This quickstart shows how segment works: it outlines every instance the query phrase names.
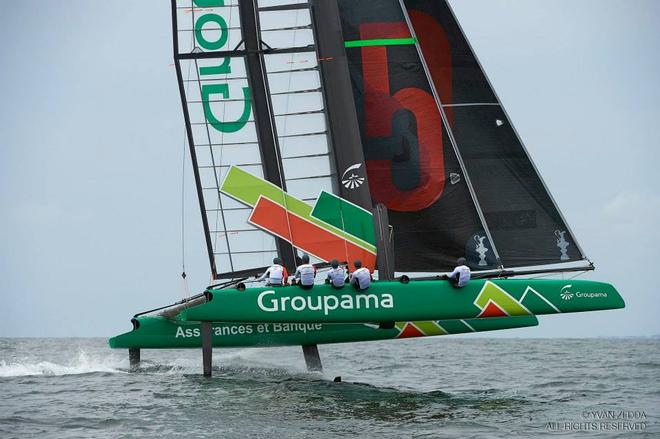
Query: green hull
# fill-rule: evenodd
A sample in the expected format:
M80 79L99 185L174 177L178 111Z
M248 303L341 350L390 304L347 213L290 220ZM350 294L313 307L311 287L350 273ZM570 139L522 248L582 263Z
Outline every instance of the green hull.
M348 287L338 290L326 285L318 285L308 291L297 287L253 288L244 291L232 290L211 291L212 301L186 309L172 319L159 316L145 316L137 318L138 328L109 340L111 348L197 348L201 346L200 321L211 321L214 347L258 347L352 342L466 333L534 326L538 324L536 315L624 308L625 304L616 290L610 284L588 281L535 280L516 279L490 281L474 280L463 289L454 289L445 281L414 281L407 284L396 282L375 282L367 293L357 293ZM380 329L370 322L387 322L398 321L393 329Z
M251 288L244 291L232 290L211 291L213 300L182 312L181 319L191 321L252 322L265 323L351 323L405 321L429 321L491 317L537 315L601 310L621 308L625 306L623 299L611 284L591 281L580 281L515 279L511 280L473 280L465 287L458 289L453 287L446 281L435 280L425 281L413 281L406 284L395 281L374 282L366 293L358 293L348 286L340 290L335 289L328 285L317 285L311 290L303 290L298 287Z
M428 322L415 322L397 323L393 329L379 329L373 325L357 324L280 324L265 323L257 324L235 323L216 323L212 325L213 347L265 347L353 342L454 334L536 326L539 321L533 316L518 317ZM139 327L127 333L111 338L109 342L111 348L201 348L200 323L190 322L156 316L156 317L138 317Z

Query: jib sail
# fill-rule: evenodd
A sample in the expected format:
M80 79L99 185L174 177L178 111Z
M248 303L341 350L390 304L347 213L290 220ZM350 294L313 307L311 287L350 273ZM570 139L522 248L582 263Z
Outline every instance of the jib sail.
M460 152L503 266L514 267L552 264L580 260L585 258L528 154L474 54L447 1L404 0L405 7L432 80L436 87L454 138ZM442 89L449 73L451 74L451 90Z

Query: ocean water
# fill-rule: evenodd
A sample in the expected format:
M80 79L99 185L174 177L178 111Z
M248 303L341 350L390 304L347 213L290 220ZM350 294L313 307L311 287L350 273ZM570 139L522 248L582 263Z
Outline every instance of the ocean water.
M109 350L105 339L0 339L0 438L8 438L336 438L425 438L448 437L474 438L545 437L660 437L660 339L488 339L435 337L424 339L319 346L324 365L324 373L307 373L300 348L214 350L214 377L201 377L201 350L143 350L143 362L138 372L129 372L126 351ZM335 376L342 376L342 383L332 382Z

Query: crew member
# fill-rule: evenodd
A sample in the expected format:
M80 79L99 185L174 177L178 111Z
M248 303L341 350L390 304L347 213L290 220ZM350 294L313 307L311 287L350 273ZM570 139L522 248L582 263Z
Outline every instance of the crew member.
M336 259L331 260L331 268L328 272L327 277L328 282L335 288L343 288L345 284L346 272L343 267L341 267Z
M297 267L294 277L295 281L304 289L311 289L314 285L314 281L316 273L316 268L309 263L309 257L306 253L301 257L302 264Z
M354 289L360 292L366 291L369 287L372 279L371 274L368 268L362 266L360 260L355 260L354 263L355 271L351 275L350 279L350 283Z
M266 286L282 286L286 284L288 278L288 274L286 268L282 266L280 258L277 257L273 259L273 265L260 276L257 280L258 281L266 280Z
M469 282L471 275L470 269L466 264L466 258L460 257L457 261L457 265L455 269L450 274L446 276L447 280L456 288L460 288L464 286Z

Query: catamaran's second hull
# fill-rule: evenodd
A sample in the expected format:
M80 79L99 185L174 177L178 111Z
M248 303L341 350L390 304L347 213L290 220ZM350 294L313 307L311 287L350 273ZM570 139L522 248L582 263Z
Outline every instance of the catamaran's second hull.
M414 281L407 283L392 281L375 282L367 292L359 293L349 287L339 290L321 284L308 291L297 287L253 288L245 290L210 290L211 301L189 307L170 318L160 316L145 316L135 319L135 329L109 340L112 348L192 348L201 346L201 321L212 322L213 345L220 347L281 346L367 341L476 332L538 325L536 315L616 309L625 307L623 299L612 285L600 282L526 279L510 280L475 280L458 290L445 281ZM378 323L399 322L382 330Z
M305 324L287 323L212 323L212 338L214 347L266 347L355 342L456 334L535 326L539 323L535 316L459 320L411 322L396 323L392 329L380 329L376 324L333 324L309 323ZM201 348L201 324L158 316L146 316L137 318L137 328L131 331L112 338L109 343L111 348L145 348L149 349L184 348Z

